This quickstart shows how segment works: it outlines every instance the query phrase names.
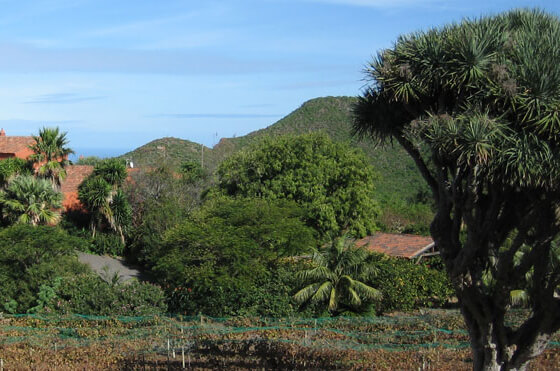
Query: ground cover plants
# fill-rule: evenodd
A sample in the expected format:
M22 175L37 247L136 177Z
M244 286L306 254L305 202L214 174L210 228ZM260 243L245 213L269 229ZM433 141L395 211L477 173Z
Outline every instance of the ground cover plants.
M6 368L73 369L84 367L91 369L182 369L183 363L190 368L274 368L279 369L311 368L328 369L413 369L466 370L472 368L472 357L469 350L468 337L461 315L457 311L429 310L420 312L373 318L312 318L308 319L286 318L238 318L224 319L200 316L194 317L109 317L65 316L61 317L43 316L5 316L0 319L0 356ZM533 369L548 369L560 361L559 338L555 337L550 349L533 364ZM517 323L526 314L521 311L512 314L508 320Z

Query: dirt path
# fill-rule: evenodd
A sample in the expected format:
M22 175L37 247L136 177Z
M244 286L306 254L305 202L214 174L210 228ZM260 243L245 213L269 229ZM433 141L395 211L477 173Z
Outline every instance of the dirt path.
M105 280L110 281L114 276L116 272L119 276L122 283L133 278L140 279L142 275L140 271L127 265L122 259L113 258L108 256L100 256L82 252L78 252L78 260L81 262L90 266L92 270Z

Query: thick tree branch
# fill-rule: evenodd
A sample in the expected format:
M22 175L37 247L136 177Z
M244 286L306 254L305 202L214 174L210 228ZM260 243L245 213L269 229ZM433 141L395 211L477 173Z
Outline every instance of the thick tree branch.
M395 137L399 143L407 152L413 159L421 174L428 184L437 202L439 198L438 189L438 184L434 177L428 168L421 155L417 148L409 141L402 135L395 135Z

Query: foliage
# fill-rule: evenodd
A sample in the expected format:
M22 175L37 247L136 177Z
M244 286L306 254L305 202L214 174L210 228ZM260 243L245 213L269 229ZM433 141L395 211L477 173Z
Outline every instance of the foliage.
M303 253L314 247L315 243L313 231L302 223L302 211L294 203L286 201L272 201L251 199L245 200L233 200L225 198L209 202L200 210L192 214L187 220L172 228L165 235L159 249L152 259L153 271L156 280L166 289L171 300L170 310L186 313L202 312L219 316L269 312L266 302L279 301L272 294L262 292L263 288L272 285L262 283L274 279L275 267L280 257ZM287 292L281 292L279 296L289 296ZM267 300L261 300L264 295Z
M36 172L40 176L50 180L54 186L60 186L61 181L66 178L66 172L64 168L67 162L68 155L75 152L68 147L68 141L65 133L60 132L58 127L54 128L47 128L45 127L39 130L39 136L32 136L36 142L29 147L35 153L30 156L30 160L38 166Z
M391 257L381 254L373 254L367 262L377 269L378 273L370 283L379 289L382 293L382 299L376 307L377 313L396 311L410 311L414 309L444 305L453 294L453 288L444 271L432 268L434 264L426 263L418 264L411 260Z
M102 179L114 188L118 188L122 186L127 177L127 174L125 162L121 160L112 158L110 159L106 159L99 162L95 165L92 175L93 177L97 177Z
M199 162L193 161L185 161L180 165L181 174L184 179L187 183L195 183L203 178L207 175Z
M375 147L370 140L359 140L351 134L352 120L352 106L356 103L357 97L322 97L309 100L285 117L264 129L258 130L245 135L232 138L223 138L212 148L204 147L203 154L204 169L210 173L225 159L237 152L257 144L266 137L275 138L288 135L296 136L306 133L325 133L335 142L349 143L354 147L363 150L369 162L381 176L375 181L376 197L379 201L382 210L391 216L392 223L379 226L384 230L393 232L401 228L409 229L410 217L415 211L409 211L407 207L425 203L415 199L416 194L429 192L429 188L416 167L413 161L400 146ZM174 171L179 171L183 162L201 163L201 145L190 141L173 138L160 138L122 156L123 159L134 159L134 163L139 166L158 168L163 163ZM418 223L412 223L411 228L426 230L430 224L424 220L428 217L421 217ZM434 214L428 210L430 219ZM393 224L397 227L392 229Z
M62 194L54 189L48 180L36 178L30 175L21 175L12 179L8 184L5 190L0 190L0 204L2 208L3 217L8 221L12 223L19 223L35 225L56 223L59 219L61 215L55 210L62 207Z
M66 278L56 289L56 298L50 301L48 310L63 314L74 313L89 315L134 316L160 315L166 313L165 297L160 287L147 283L141 283L137 281L113 284L91 274L84 274Z
M117 232L121 239L121 244L125 244L125 234L132 221L132 212L131 207L121 187L126 179L127 175L126 167L122 161L115 159L108 159L100 162L96 165L91 175L83 181L78 188L78 197L80 201L90 213L90 226L92 230L93 238L95 238L96 230L99 228L107 227L111 230Z
M381 299L382 295L380 291L368 285L367 282L371 281L377 273L374 265L367 264L368 252L362 248L356 248L347 244L345 238L340 238L331 242L323 251L315 252L312 256L311 267L297 273L298 278L305 286L294 295L295 300L300 304L315 303L326 303L330 314L337 315L345 311L356 312L364 311L369 302Z
M111 233L96 233L95 237L92 237L90 247L87 251L95 254L102 255L121 256L123 255L125 246L119 236Z
M130 239L127 254L129 258L149 267L154 264L162 236L166 230L183 221L186 216L200 205L200 194L203 188L203 179L194 182L176 175L170 168L164 166L147 172L141 171L133 173L132 181L127 184L124 190L130 202L132 210L132 221Z
M94 166L98 164L99 162L103 161L103 159L99 157L95 156L80 156L78 160L77 160L75 164L78 165L87 165Z
M25 160L15 157L7 158L0 161L0 186L6 184L17 175L31 175L32 169L31 164Z
M8 310L23 313L32 307L36 302L41 285L52 283L56 277L65 277L86 271L86 267L77 262L74 251L86 242L80 239L72 237L62 230L56 227L42 226L33 227L25 225L17 225L0 230L0 290L1 304ZM17 305L14 311L13 300Z
M245 151L238 152L223 162L218 169L219 188L229 195L236 196L294 200L308 212L308 222L323 235L338 235L348 232L361 237L375 229L374 221L380 210L374 199L374 183L376 175L361 152L339 143L332 142L326 135L316 134L308 134L295 137L290 136L265 140L259 144Z
M557 62L560 55L560 20L556 17L537 10L516 10L499 15L471 20L401 37L393 48L382 51L368 66L365 73L372 82L355 107L357 133L384 142L393 137L411 156L431 189L436 202L437 211L431 226L431 233L441 252L471 334L475 369L521 369L545 348L552 333L560 329L560 299L554 295L560 278L560 268L550 256L553 246L552 242L560 231L558 220L560 164L560 114L560 69ZM510 293L526 283L526 274L533 271L528 289L533 315L518 328L512 328L503 320L510 307ZM526 246L531 248L518 265L514 256Z

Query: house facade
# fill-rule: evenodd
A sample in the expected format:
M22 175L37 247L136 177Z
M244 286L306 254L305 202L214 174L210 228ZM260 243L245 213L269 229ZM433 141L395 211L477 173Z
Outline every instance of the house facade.
M74 209L81 209L82 207L78 199L78 187L86 177L90 175L93 171L93 166L81 165L69 165L65 167L66 173L66 177L61 184L61 191L63 195L63 207L65 210ZM5 131L1 128L0 133L0 161L4 159L16 157L26 160L34 153L30 148L36 141L30 136L7 136Z

